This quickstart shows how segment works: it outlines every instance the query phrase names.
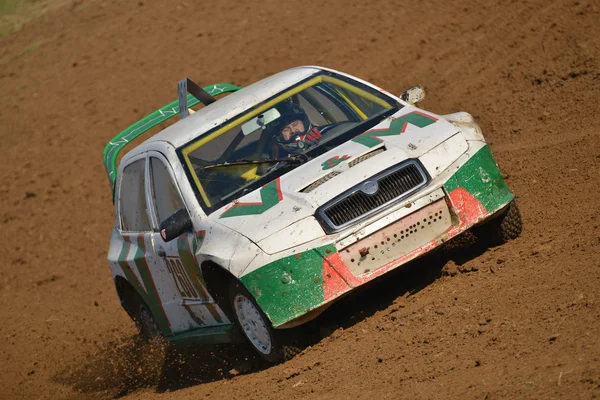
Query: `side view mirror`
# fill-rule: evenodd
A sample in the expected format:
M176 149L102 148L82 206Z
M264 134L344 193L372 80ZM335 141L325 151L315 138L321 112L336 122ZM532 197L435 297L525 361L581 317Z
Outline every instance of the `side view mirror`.
M160 224L160 234L162 238L166 243L174 239L187 232L191 232L193 227L191 219L186 209L182 208L174 213Z
M416 104L424 100L426 96L425 89L420 85L416 85L404 91L400 97L402 100L407 102L411 104Z

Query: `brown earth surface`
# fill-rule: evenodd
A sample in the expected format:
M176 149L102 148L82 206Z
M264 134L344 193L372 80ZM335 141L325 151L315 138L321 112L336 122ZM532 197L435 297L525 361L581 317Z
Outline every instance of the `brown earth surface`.
M0 162L0 246L4 259L0 268L0 398L226 398L230 399L329 398L489 399L506 398L600 398L600 24L599 1L423 1L419 2L285 1L124 1L76 0L52 8L0 40L0 132L2 155ZM175 82L186 76L205 84L226 81L244 85L288 67L309 64L324 65L356 75L395 93L420 82L430 94L422 107L438 113L468 110L479 120L511 189L516 193L525 224L521 238L490 250L471 243L458 244L382 279L377 284L339 303L320 319L322 338L289 362L268 368L257 362L246 348L230 347L175 354L163 366L163 353L139 345L133 324L120 306L105 259L113 217L110 191L100 157L105 143L122 129L176 97Z

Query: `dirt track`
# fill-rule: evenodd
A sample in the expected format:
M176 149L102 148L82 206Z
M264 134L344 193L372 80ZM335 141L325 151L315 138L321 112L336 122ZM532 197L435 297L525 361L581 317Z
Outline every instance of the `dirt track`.
M3 323L0 327L0 398L205 398L440 398L600 398L600 25L599 1L513 2L467 0L453 5L443 1L352 4L344 1L291 3L268 0L256 5L227 1L195 7L193 1L139 2L85 0L65 4L26 24L19 32L0 38L0 134L3 145L0 166L0 242L4 260L0 269L0 300ZM424 260L333 308L322 322L324 338L288 363L267 369L251 361L248 373L233 377L227 372L249 353L242 349L179 355L178 362L161 369L162 354L148 352L136 343L134 326L119 305L105 259L112 219L110 191L101 162L102 147L118 131L176 97L175 82L186 75L202 83L229 81L243 86L286 67L316 63L349 72L396 93L418 82L426 85L429 97L422 107L438 113L467 110L478 118L512 190L516 193L525 223L522 238L491 250L466 244Z

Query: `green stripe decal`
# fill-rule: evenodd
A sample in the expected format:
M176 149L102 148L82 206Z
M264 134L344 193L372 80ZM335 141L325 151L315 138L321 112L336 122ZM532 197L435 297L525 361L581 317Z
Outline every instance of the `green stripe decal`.
M143 291L141 294L148 306L151 310L156 322L164 333L170 333L170 324L163 309L161 300L148 267L146 257L144 234L141 234L137 236L137 249L133 260L137 267L141 277L147 290L147 294L145 297Z
M199 248L202 244L204 240L206 233L204 230L200 230L202 231L198 231L194 232L194 235L192 243L192 254L197 254Z
M347 160L352 157L348 155L347 155L340 156L335 156L327 160L321 164L322 170L326 170L330 169Z
M124 237L123 245L120 253L118 259L118 263L126 277L128 282L130 282L140 294L144 295L146 293L144 287L139 280L136 274L132 271L130 266L127 261L127 256L129 252L131 245L127 237Z
M335 253L337 249L332 245L328 245L283 258L268 264L242 277L241 281L253 295L261 308L270 319L274 326L278 326L304 314L309 311L316 308L324 303L323 276L322 270L323 260L325 256Z
M418 111L414 111L393 120L388 128L370 130L352 139L355 142L371 148L376 146L382 143L382 140L378 137L398 135L406 131L408 124L416 126L419 128L423 128L436 122L437 118Z
M209 300L209 295L205 289L206 285L200 271L194 255L191 252L188 242L187 235L182 235L177 239L178 253L185 270L201 300ZM217 323L224 323L214 304L207 303L206 306L208 310ZM195 236L192 240L196 243L198 236Z
M514 195L510 192L496 163L490 149L487 145L483 147L464 164L444 185L448 194L459 187L464 188L478 200L488 212L493 212L504 206L514 198Z
M283 200L283 197L280 188L280 182L278 178L264 186L260 190L261 202L249 203L237 202L231 207L226 210L221 214L220 218L226 218L239 216L258 215L265 212Z

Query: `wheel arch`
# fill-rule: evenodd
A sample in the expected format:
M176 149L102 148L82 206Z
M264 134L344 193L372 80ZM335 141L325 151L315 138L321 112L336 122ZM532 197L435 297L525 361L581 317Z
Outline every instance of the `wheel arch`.
M142 299L140 295L130 282L125 278L123 276L117 275L114 279L116 290L121 304L124 309L132 319L134 319L135 313L135 300L138 298Z
M232 281L236 281L241 282L238 278L233 275L230 271L213 261L203 261L200 267L203 278L206 285L206 289L210 295L217 303L230 320L234 320L233 312L229 300L229 286Z

